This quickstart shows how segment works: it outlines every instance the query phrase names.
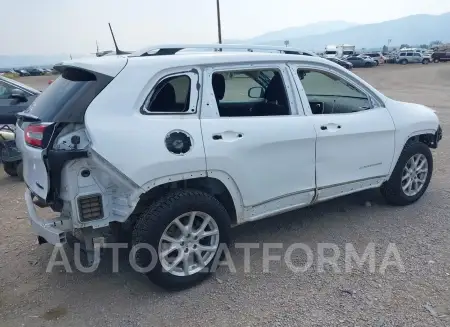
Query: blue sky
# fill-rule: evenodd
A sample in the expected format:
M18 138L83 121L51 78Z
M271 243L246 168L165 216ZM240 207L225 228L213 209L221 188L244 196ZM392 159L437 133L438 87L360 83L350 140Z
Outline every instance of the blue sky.
M26 54L41 55L67 53L83 54L95 51L95 41L98 40L101 50L112 49L112 43L107 24L111 22L121 49L134 50L147 45L165 43L208 43L217 41L215 0L129 0L125 1L111 0L3 0L1 5L0 54ZM221 0L223 38L228 39L243 39L287 27L304 25L321 21L340 20L359 23L371 23L394 19L414 14L439 14L450 11L450 0L377 0L373 1L361 0L275 0Z

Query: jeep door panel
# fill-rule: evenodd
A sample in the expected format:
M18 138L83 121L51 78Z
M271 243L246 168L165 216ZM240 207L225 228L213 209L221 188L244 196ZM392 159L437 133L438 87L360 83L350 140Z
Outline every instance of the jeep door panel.
M261 206L293 195L302 194L296 204L309 204L313 198L315 186L315 148L316 134L310 118L295 114L280 116L250 116L220 117L212 86L212 79L213 69L207 69L204 74L202 115L201 121L208 173L216 171L224 171L234 180L240 192L245 207ZM292 104L292 87L288 74L281 73ZM286 66L273 64L272 68L281 68L286 70ZM243 66L232 67L236 70L248 68ZM301 113L303 108L298 108Z
M393 160L395 139L395 127L389 111L371 97L370 92L364 88L359 83L355 83L344 74L333 68L326 69L321 67L315 67L292 64L292 72L295 76L294 80L298 85L298 89L303 102L307 104L306 111L317 132L316 159L317 189L327 188L359 181L368 180L388 175ZM351 112L351 96L344 97L336 96L335 110L328 110L323 114L317 112L313 114L308 101L311 97L306 92L312 91L306 86L307 80L301 81L297 73L299 69L312 70L318 74L330 75L338 81L342 81L344 86L351 84L349 93L354 91L355 97L352 105L360 111ZM326 92L319 89L324 83L316 83L316 92ZM368 100L362 101L356 94L366 95ZM330 98L336 90L332 90L328 96L321 98ZM327 103L326 108L333 105Z

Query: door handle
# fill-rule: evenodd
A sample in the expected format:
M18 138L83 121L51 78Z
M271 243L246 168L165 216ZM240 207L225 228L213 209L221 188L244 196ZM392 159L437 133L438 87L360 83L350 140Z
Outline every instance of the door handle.
M213 134L212 137L213 140L223 140L227 142L232 142L236 140L240 139L243 137L243 133L239 132L231 131L226 131L221 133L215 134Z
M341 125L331 124L327 124L329 125L323 125L319 128L322 130L328 130L328 126L333 127L334 125L337 129L341 129Z

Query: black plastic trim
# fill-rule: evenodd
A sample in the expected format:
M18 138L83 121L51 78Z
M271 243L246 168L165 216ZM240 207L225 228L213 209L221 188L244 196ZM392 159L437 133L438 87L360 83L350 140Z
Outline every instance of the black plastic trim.
M69 161L82 158L88 158L88 150L59 150L49 149L47 155L47 166L49 177L50 184L49 191L47 197L46 202L50 204L52 209L59 212L62 210L62 202L59 196L61 189L61 178L62 174L61 172L65 164Z

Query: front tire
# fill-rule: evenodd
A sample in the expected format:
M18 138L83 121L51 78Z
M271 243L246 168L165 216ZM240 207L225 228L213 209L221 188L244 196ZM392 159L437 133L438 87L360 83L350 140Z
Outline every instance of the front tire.
M230 219L225 207L210 194L196 190L178 190L169 193L150 205L148 209L141 214L133 230L132 239L133 246L140 244L150 245L155 251L150 251L146 249L136 250L136 262L139 267L149 267L152 263L156 263L150 271L145 274L155 284L167 290L179 290L191 287L199 283L209 276L211 268L216 259L220 245L229 243Z
M430 60L429 62L429 59L424 59L422 62L422 64L426 64L425 65L429 64Z
M400 61L400 64L405 65L409 62L405 59L404 59Z
M440 60L436 58L435 60L434 58L434 63L439 63L440 61Z
M433 168L433 159L431 151L427 145L421 142L413 142L407 144L403 150L391 175L390 179L383 184L381 188L381 192L385 198L387 202L393 205L402 206L408 205L413 203L420 199L428 187L431 179Z

